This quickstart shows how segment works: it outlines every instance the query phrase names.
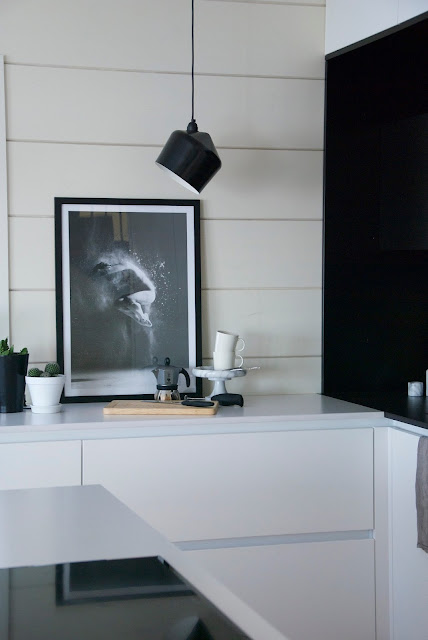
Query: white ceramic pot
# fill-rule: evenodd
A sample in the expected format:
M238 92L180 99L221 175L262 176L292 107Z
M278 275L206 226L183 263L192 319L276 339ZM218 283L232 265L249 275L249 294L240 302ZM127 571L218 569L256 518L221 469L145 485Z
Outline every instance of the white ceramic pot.
M54 377L34 377L26 376L25 380L31 397L31 408L34 413L54 413L61 410L60 400L65 381L65 377L62 373Z

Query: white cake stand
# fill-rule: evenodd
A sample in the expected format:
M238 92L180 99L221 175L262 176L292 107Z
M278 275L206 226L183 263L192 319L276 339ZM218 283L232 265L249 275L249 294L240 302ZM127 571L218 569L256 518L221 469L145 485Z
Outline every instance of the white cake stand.
M198 367L193 368L192 372L196 377L205 378L213 382L214 386L211 395L205 397L207 400L216 395L227 393L225 381L238 377L242 377L246 375L247 369L239 368L227 370L216 370L211 367L205 366Z

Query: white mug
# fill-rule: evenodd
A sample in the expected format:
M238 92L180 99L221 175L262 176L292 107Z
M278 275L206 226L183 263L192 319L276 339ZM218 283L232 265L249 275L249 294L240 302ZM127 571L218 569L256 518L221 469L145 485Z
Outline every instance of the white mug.
M409 396L417 397L425 395L423 393L423 382L415 381L411 381L413 382L408 382L408 396Z
M233 351L242 351L245 347L245 341L236 334L231 333L226 331L222 331L218 330L216 334L215 347L214 352L226 351L228 352ZM242 341L242 345L241 348L237 348L238 341Z
M239 354L235 354L234 351L214 351L213 354L213 362L214 370L229 370L235 368L235 359L240 358L241 362L237 365L237 369L238 368L242 367L244 361L242 356Z

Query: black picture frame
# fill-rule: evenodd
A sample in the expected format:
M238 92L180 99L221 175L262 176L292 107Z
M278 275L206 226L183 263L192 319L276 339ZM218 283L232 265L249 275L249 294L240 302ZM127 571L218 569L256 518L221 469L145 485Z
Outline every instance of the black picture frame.
M113 399L153 399L157 381L151 370L169 358L172 365L185 368L190 375L191 385L187 388L183 374L179 378L179 391L190 396L202 396L202 380L192 375L192 369L202 364L200 248L200 200L91 198L57 198L55 202L56 319L57 335L57 359L65 375L63 402L80 402L109 401Z

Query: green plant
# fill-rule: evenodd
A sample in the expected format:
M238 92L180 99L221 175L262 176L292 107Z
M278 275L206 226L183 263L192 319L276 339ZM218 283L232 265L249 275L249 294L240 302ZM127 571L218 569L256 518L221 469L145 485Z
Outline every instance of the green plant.
M4 339L0 340L0 356L15 355L24 355L28 354L28 349L26 348L21 349L21 351L17 352L14 351L14 347L13 345L9 346L8 342L8 338L7 337Z
M57 362L54 363L52 362L45 365L45 373L47 373L54 377L58 375L60 372L60 368Z
M44 371L41 370L37 367L31 368L28 372L28 377L57 377L60 372L60 368L58 363L50 363L46 364Z

